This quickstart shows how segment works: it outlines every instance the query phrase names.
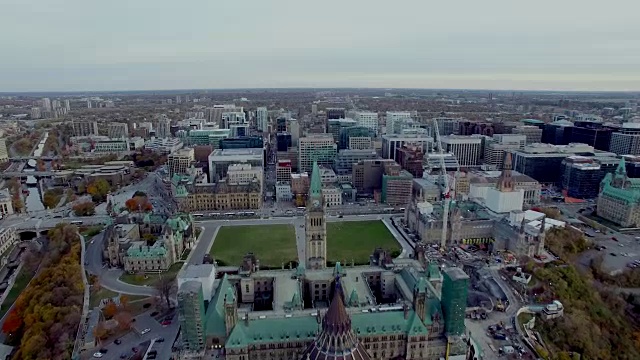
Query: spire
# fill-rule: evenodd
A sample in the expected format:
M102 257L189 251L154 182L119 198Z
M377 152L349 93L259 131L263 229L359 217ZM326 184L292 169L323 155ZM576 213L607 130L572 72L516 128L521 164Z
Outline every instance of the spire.
M311 197L321 197L322 195L322 185L321 181L320 170L317 161L314 161L313 165L312 174L310 185L310 191L309 193Z
M625 158L623 157L621 157L618 167L617 166L616 172L618 175L622 175L626 176L627 172L626 174Z
M539 231L541 234L545 232L545 227L546 215L544 218L543 216L540 227L540 231Z
M513 191L514 187L513 180L511 175L512 165L512 156L510 152L506 152L503 164L503 169L498 181L497 188L502 192L508 192Z
M235 304L235 293L232 287L228 287L224 298L225 302L225 304Z
M323 331L332 334L338 335L351 330L351 320L348 315L346 309L343 298L342 288L340 284L339 275L334 282L336 282L332 301L322 323Z
M370 360L370 357L358 339L351 327L351 320L346 310L339 276L336 276L333 299L322 321L322 331L299 358L304 359L341 360Z

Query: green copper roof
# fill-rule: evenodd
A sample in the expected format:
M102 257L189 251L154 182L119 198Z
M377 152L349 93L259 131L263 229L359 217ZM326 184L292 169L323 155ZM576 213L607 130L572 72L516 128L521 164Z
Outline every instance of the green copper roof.
M225 304L234 304L236 299L236 295L234 290L232 287L228 287L225 294L225 300L224 298Z
M252 345L283 342L287 342L292 340L309 341L316 337L319 327L315 316L297 316L299 317L283 318L251 319L248 323L244 320L240 319L232 331L225 344L225 347L236 348L243 348Z
M216 336L224 336L226 331L224 320L225 316L224 299L229 289L234 290L233 286L229 281L226 273L221 280L213 298L209 305L206 316L206 334Z
M347 305L351 307L355 307L359 306L359 303L357 291L354 289L353 289L350 295Z
M320 170L317 161L314 161L312 171L312 176L310 186L310 196L313 197L321 197L322 195L322 186L320 174Z
M420 277L416 286L416 289L418 293L426 293L426 286L424 277Z
M287 342L292 340L309 341L316 337L319 327L315 316L296 316L288 318L251 319L248 323L244 320L240 319L227 339L225 347L230 348L242 348L253 345L282 342ZM408 310L406 318L403 311L359 313L351 315L352 321L352 329L359 336L390 334L427 335L429 331L413 310ZM222 332L224 332L224 324L222 320Z
M437 263L432 261L432 262L429 263L428 267L429 279L436 279L441 278L441 275L439 267Z

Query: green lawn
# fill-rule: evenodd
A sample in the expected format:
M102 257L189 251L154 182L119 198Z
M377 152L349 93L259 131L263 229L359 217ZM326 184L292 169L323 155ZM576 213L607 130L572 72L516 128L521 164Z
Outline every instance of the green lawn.
M331 222L327 223L327 241L328 262L335 262L340 261L347 264L351 264L352 260L357 264L368 264L370 256L378 246L389 251L401 251L401 247L386 227L382 221L376 220L371 221L353 221Z
M102 288L103 289L101 289L97 291L91 291L90 294L90 308L93 308L99 305L102 299L105 299L112 298L119 295L119 294L110 290Z
M33 274L25 270L24 266L20 272L17 276L15 282L4 301L0 307L0 319L7 312L21 293L26 287L32 278Z
M161 277L159 276L174 278L176 277L184 262L177 262L170 267L167 271L160 274L123 274L120 278L121 281L134 285L144 285L153 286L156 281Z
M260 266L277 267L281 267L283 263L287 264L288 262L297 260L297 251L295 237L295 231L292 225L257 225L253 226L224 226L219 229L210 253L212 257L222 265L236 266L241 264L244 255L252 251L260 261Z

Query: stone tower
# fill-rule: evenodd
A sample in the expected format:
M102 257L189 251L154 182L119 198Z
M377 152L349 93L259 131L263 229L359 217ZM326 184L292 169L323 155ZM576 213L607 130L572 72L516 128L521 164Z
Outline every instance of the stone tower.
M425 323L426 305L426 285L424 277L420 277L418 282L414 290L414 302L413 306L415 311L420 319Z
M324 269L326 266L326 255L327 251L326 238L326 226L325 203L322 194L322 187L318 163L314 161L307 206L307 213L305 217L305 222L306 244L305 248L306 266L307 269Z
M236 295L234 289L230 287L226 291L224 299L225 319L225 323L226 333L228 337L229 335L237 323L238 317L236 298Z

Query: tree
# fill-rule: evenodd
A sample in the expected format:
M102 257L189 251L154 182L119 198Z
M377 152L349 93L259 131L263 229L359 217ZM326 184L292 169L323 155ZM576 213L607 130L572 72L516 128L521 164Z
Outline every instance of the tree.
M101 340L106 338L109 334L108 330L105 325L104 322L99 322L94 329L94 337L97 339Z
M15 308L10 311L5 320L2 327L2 331L6 334L10 334L14 333L18 331L22 328L23 324L23 320Z
M131 212L143 212L141 211L147 212L152 211L153 207L146 196L135 196L130 199L128 199L125 203L126 208Z
M87 185L87 193L91 195L94 201L101 201L105 199L107 195L110 191L110 185L105 179L99 178Z
M129 312L125 311L121 311L116 314L114 318L117 322L120 329L125 330L129 329L131 326L133 320L133 316Z
M105 306L102 311L105 318L110 319L114 317L118 311L118 307L116 305L113 301L109 301Z
M120 306L121 310L127 310L129 306L129 298L127 295L123 294L121 294L119 299L120 301Z
M95 205L93 202L89 201L86 201L75 204L72 208L76 216L90 216L95 214Z
M158 297L166 302L167 308L171 308L171 303L170 299L172 295L176 292L176 285L175 280L167 276L160 274L159 278L157 282L155 282L154 287L158 295Z

